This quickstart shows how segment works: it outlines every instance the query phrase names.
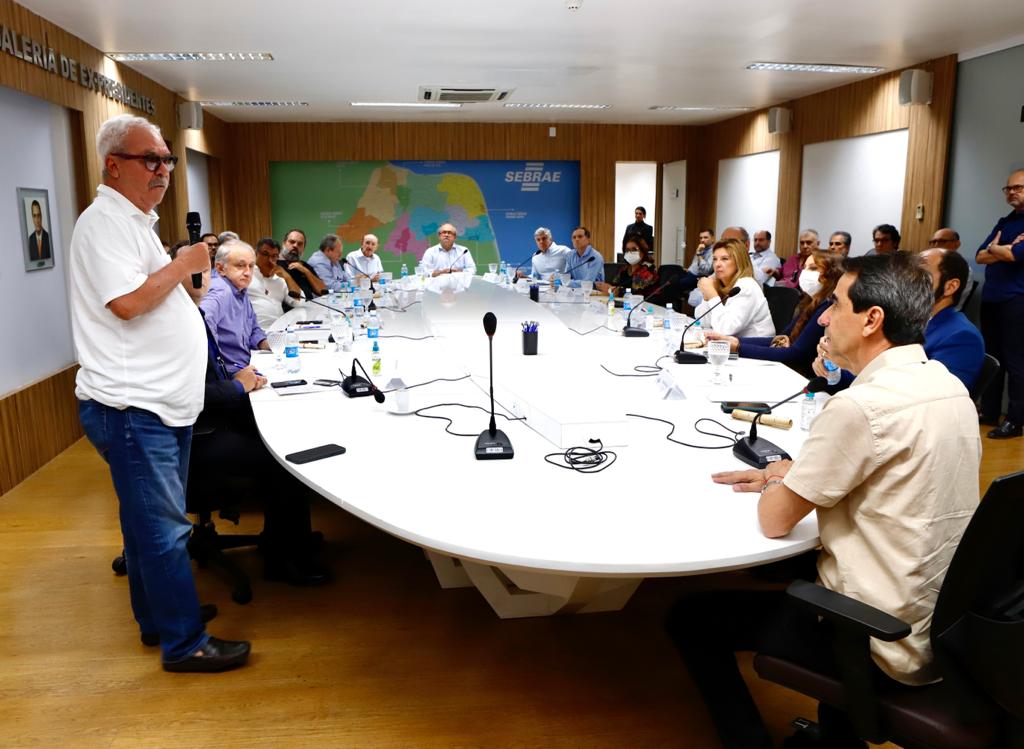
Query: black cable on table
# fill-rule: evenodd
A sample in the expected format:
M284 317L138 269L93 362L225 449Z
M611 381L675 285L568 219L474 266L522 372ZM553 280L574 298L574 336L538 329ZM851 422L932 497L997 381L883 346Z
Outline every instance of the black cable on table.
M543 456L546 462L557 467L582 473L596 473L604 470L612 465L617 459L617 454L609 450L605 450L600 439L589 439L590 444L597 444L597 448L582 446L574 446L561 453L553 453ZM558 462L552 458L560 458L562 462Z
M403 388L393 388L386 390L382 390L383 393L390 393L400 389L404 389L407 390L443 381L446 382L457 382L468 378L472 375L467 374L456 378L437 378L424 382L406 386Z
M709 437L728 440L728 444L713 446L688 443L672 438L677 426L672 422L656 417L639 414L627 413L626 417L634 417L663 423L669 425L671 429L666 438L670 442L688 447L700 449L723 449L730 448L739 441L740 436L744 434L744 431L735 431L718 421L707 417L700 418L694 424L695 431ZM706 431L699 428L699 424L704 421L708 421L729 433L725 434Z
M482 411L487 414L490 414L490 410L478 405L471 405L459 403L441 403L423 407L412 412L414 416L419 416L423 418L444 420L448 422L445 428L445 432L454 436L465 437L478 437L480 432L468 433L458 433L450 430L454 420L445 416L435 416L422 413L427 410L442 407L459 407L478 410ZM525 417L510 417L500 413L495 413L495 416L499 416L509 421L526 421Z

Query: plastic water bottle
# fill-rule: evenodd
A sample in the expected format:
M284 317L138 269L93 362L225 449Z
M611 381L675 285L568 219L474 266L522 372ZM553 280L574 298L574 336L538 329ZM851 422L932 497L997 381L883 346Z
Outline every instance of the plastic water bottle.
M841 376L841 369L833 362L825 357L823 364L826 371L826 380L830 386L835 386L840 382Z
M363 318L364 312L362 301L362 298L354 294L353 305L353 318L357 327L362 328L364 320Z
M663 328L666 336L671 336L671 332L673 327L673 304L670 302L665 305L666 312L663 321Z
M629 315L632 309L632 304L631 299L632 295L631 288L626 288L623 298L623 313L629 320Z
M499 274L500 277L506 277L508 274L508 266L505 260L500 261Z
M648 331L653 331L655 322L653 307L651 304L647 304L646 309L645 326Z
M299 372L301 368L298 337L293 326L288 326L286 330L285 345L285 355L286 371L293 374Z
M811 424L817 413L817 404L814 393L807 392L801 404L801 420L800 424L802 430L807 431L811 428Z
M387 279L382 275L377 283L377 288L381 296L381 305L387 306L389 303Z
M400 276L404 281L408 277L409 273L408 266L405 262L401 266Z
M367 323L367 338L372 340L373 339L379 339L380 321L377 311L373 310L369 315Z
M378 340L374 340L371 355L371 360L372 364L371 369L373 375L380 375L382 368L381 354Z
M611 318L615 315L615 303L614 294L613 290L609 290L608 300L607 305L608 313L608 317Z
M697 341L698 347L702 347L706 344L705 332L702 326L702 322L698 319L690 330L694 341Z

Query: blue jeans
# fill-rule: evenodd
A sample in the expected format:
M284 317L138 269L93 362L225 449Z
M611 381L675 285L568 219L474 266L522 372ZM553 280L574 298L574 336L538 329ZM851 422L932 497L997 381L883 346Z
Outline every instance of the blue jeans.
M187 547L191 524L185 512L185 498L192 427L167 427L153 412L135 408L120 410L91 400L79 401L79 414L86 436L108 464L120 507L120 518L133 612L142 632L159 633L163 661L175 661L187 657L206 644L208 637L202 622Z

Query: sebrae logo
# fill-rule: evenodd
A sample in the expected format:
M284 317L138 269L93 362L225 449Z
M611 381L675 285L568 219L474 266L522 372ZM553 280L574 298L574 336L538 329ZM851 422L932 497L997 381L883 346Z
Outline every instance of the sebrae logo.
M505 183L520 183L522 192L539 192L542 183L558 183L561 179L561 171L544 171L544 162L526 162L523 171L507 171L505 177Z

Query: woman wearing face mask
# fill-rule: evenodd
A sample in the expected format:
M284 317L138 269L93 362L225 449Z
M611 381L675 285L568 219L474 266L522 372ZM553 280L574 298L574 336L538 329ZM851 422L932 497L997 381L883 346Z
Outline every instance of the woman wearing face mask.
M782 334L772 337L750 337L740 338L713 332L707 334L707 338L728 340L732 351L738 352L742 357L783 362L807 377L813 376L811 365L816 355L816 347L825 330L817 324L818 318L828 306L836 285L843 272L843 256L815 250L807 259L798 279L799 285L803 293L792 320Z
M703 318L703 324L710 329L727 336L768 336L775 332L768 306L760 286L753 276L753 270L746 247L736 239L728 239L715 244L712 259L713 275L699 279L697 287L704 299L695 309L694 316L698 317L708 311L708 316ZM733 297L728 296L737 287L740 293Z
M646 241L638 235L631 235L626 238L623 254L626 263L620 267L614 279L609 283L598 282L594 285L601 293L606 294L612 290L616 296L621 296L628 287L635 294L640 294L646 298L647 294L656 289L658 282L657 268L651 260L649 250Z

